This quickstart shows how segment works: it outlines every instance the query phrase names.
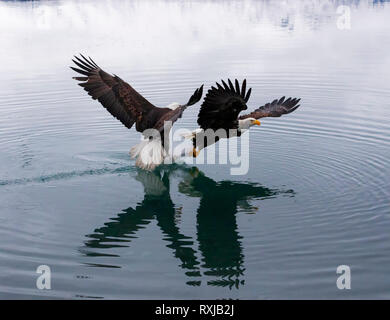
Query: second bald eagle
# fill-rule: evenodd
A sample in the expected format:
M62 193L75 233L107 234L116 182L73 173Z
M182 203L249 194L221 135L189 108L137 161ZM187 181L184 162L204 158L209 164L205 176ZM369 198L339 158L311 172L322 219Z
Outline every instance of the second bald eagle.
M234 86L230 79L228 79L228 84L222 80L222 85L216 82L216 87L213 86L207 93L202 104L197 121L201 128L194 131L185 137L193 139L193 149L190 155L195 157L199 154L200 150L216 142L220 139L220 135L215 134L217 131L222 129L222 135L225 134L225 138L239 136L253 125L261 125L258 119L266 117L278 117L292 112L298 108L300 99L294 98L284 98L276 99L256 109L251 113L239 116L240 112L247 109L247 105L251 92L251 87L247 92L246 87L246 80L244 80L241 87L236 78ZM208 136L208 131L212 133Z

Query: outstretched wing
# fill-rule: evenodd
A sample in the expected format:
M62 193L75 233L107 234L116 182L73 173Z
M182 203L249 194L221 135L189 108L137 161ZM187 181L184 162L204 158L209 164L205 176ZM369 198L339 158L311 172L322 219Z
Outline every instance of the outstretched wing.
M217 88L213 87L209 90L202 104L198 117L198 123L203 130L210 128L214 130L217 130L221 128L226 129L237 128L238 124L237 118L240 112L247 109L246 104L250 96L251 90L250 88L246 93L246 80L243 81L241 89L237 78L235 81L235 87L229 78L227 85L222 79L223 86L216 82Z
M147 115L150 111L157 108L147 100L128 84L117 76L113 76L103 71L91 58L87 59L82 54L80 58L75 56L73 61L78 68L70 67L83 76L74 77L74 79L82 82L78 84L83 87L93 99L97 99L110 113L129 129L136 123L136 129L141 132L149 126Z
M265 117L279 117L285 114L291 113L299 107L298 103L301 99L293 98L288 98L286 101L284 96L278 100L277 99L270 103L268 103L262 106L250 113L239 117L240 120L245 119L251 117L257 119Z
M202 98L203 90L203 84L201 87L195 90L194 94L193 94L185 105L182 105L173 110L167 108L167 112L162 115L155 125L154 128L160 131L162 131L164 126L164 122L169 120L172 124L180 118L181 118L184 111L187 107L192 105L196 103Z
M196 89L194 93L190 98L188 101L184 106L187 107L195 104L202 98L203 92L203 84L200 88Z

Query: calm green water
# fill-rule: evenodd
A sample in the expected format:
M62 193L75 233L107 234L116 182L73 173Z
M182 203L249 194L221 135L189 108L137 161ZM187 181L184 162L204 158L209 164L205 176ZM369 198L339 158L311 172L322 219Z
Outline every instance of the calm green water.
M192 2L167 1L105 2L67 2L0 2L0 298L109 298L168 299L230 298L253 299L276 298L390 298L390 37L390 3L355 1L350 3L351 29L338 29L338 3L333 1L241 2L234 1ZM250 129L250 171L244 176L230 176L230 165L175 165L150 173L137 170L128 155L129 148L140 140L137 132L125 128L82 91L71 78L75 74L68 68L72 54L87 53L107 71L117 74L129 82L156 105L162 106L174 101L185 102L196 87L203 83L208 87L221 78L246 78L253 91L250 103L252 108L284 95L302 97L302 107L284 118L264 119L261 127ZM50 265L52 290L41 291L36 288L37 266ZM340 264L351 267L351 290L338 290L336 269ZM175 126L194 129L199 104L188 110Z

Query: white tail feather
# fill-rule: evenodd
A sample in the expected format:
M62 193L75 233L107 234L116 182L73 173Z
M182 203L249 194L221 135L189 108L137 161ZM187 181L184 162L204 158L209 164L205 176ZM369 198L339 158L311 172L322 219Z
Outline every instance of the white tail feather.
M132 147L129 152L132 159L136 158L139 154L140 152L145 146L149 141L147 140L145 140L140 143Z
M152 140L145 140L135 146L131 148L130 153L132 159L136 158L136 166L146 170L152 170L163 162L167 154L161 143L161 141L157 139Z

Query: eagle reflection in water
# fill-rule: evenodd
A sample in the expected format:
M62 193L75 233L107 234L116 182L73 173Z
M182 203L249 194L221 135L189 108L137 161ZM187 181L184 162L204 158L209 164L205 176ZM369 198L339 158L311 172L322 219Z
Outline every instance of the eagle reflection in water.
M94 230L93 234L85 235L88 239L85 243L87 249L82 252L87 256L117 256L109 253L92 252L88 249L106 249L118 247L127 247L138 230L146 227L151 221L155 220L165 236L163 240L167 242L167 247L173 251L173 255L180 261L179 265L189 278L188 285L195 286L201 285L202 274L213 280L207 281L207 285L233 287L237 288L245 283L244 274L245 269L243 249L241 242L242 237L238 231L236 215L240 208L254 212L258 209L250 205L248 201L252 199L263 199L270 198L282 193L291 196L295 195L292 190L284 191L266 188L254 183L225 181L217 182L206 176L196 168L175 166L168 169L162 169L156 172L138 171L136 179L143 184L145 193L143 201L132 207L127 208L101 227ZM181 233L177 225L177 214L180 209L175 206L170 195L170 182L169 177L172 173L180 175L179 192L190 197L200 198L200 202L196 216L196 232L200 258L194 247L194 239ZM94 264L93 266L103 266Z

